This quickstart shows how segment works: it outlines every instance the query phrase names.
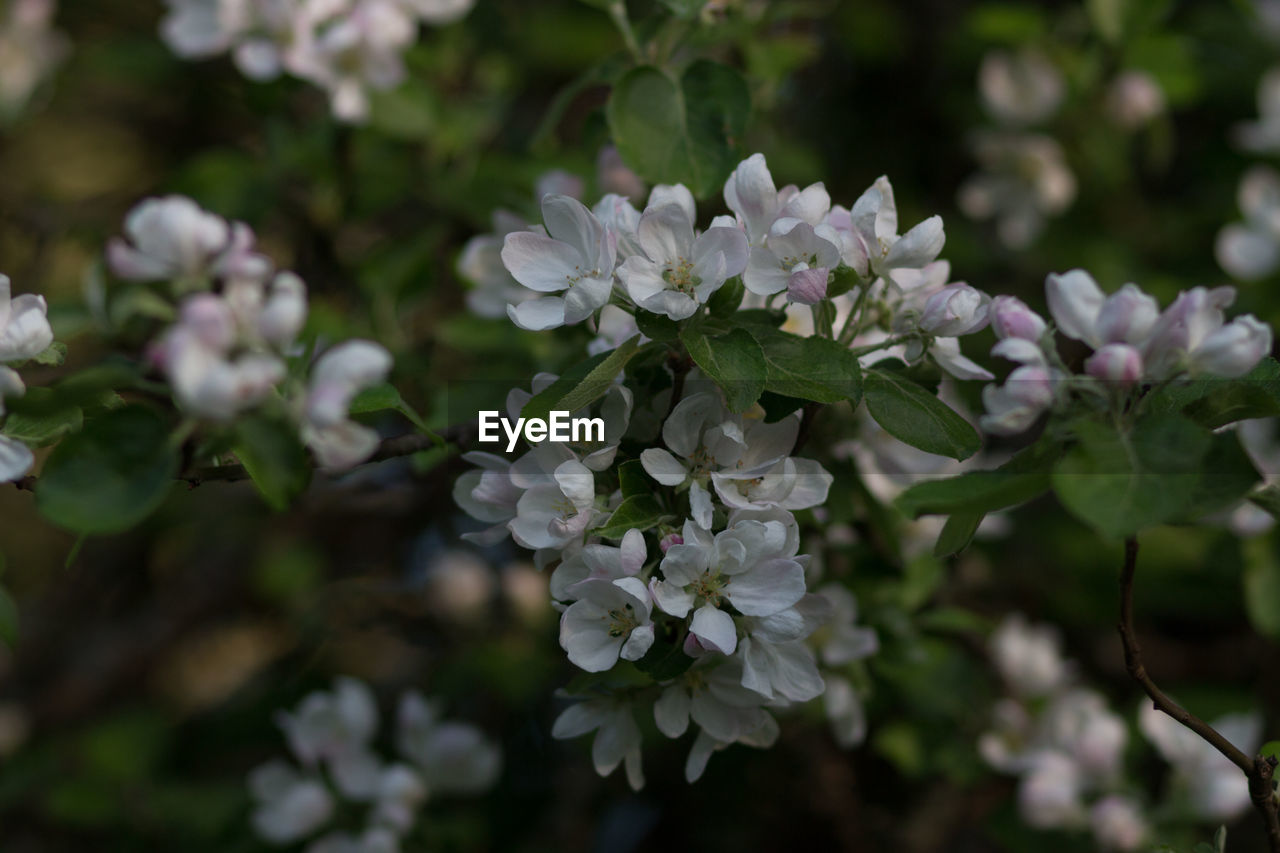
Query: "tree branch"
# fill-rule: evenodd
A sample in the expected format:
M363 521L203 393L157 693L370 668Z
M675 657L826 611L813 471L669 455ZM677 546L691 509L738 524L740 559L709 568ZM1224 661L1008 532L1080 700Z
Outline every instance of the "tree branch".
M1133 624L1133 590L1138 547L1136 536L1125 539L1124 563L1121 576L1121 620L1118 628L1123 644L1126 667L1129 674L1144 690L1151 699L1156 710L1163 712L1194 732L1239 768L1248 777L1251 799L1265 822L1270 851L1280 853L1280 812L1271 786L1278 760L1261 756L1249 757L1213 727L1179 705L1155 684L1145 668L1141 649Z

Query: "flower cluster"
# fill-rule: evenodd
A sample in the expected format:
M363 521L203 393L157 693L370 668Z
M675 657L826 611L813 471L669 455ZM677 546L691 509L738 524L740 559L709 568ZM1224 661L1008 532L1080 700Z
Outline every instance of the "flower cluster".
M23 294L13 298L11 294L11 282L8 276L0 274L0 418L5 415L4 398L23 396L27 388L18 373L8 364L25 362L43 355L53 342L53 332L47 318L47 306L44 297L36 294ZM0 435L0 482L15 481L27 474L34 461L33 453L24 443L8 436Z
M326 90L335 116L343 121L360 122L369 116L369 90L389 90L403 81L406 75L402 54L416 41L419 22L438 26L457 20L469 11L475 0L166 0L170 10L161 24L161 35L175 53L186 58L204 58L230 51L238 68L253 80L271 80L286 72Z
M347 469L367 459L378 446L378 434L348 418L350 402L361 390L383 382L391 366L391 357L379 344L355 339L327 349L311 366L309 380L291 374L289 363L300 355L297 339L307 318L306 286L294 272L275 271L270 260L255 250L255 236L245 223L229 223L181 196L145 200L130 212L125 223L126 239L116 238L107 247L108 268L121 279L137 282L168 282L178 298L176 321L150 346L150 360L167 376L178 405L193 417L222 423L272 400L281 400L322 468Z
M427 798L443 795L478 795L492 787L501 771L501 751L478 729L470 724L442 719L440 706L411 691L401 695L394 737L396 757L388 761L373 748L380 721L376 700L368 685L353 678L337 678L332 692L314 692L305 697L294 712L280 712L277 718L296 764L278 758L253 769L247 783L256 805L251 819L256 833L269 844L286 845L306 839L334 824L340 805L348 803L366 810L367 816L361 828L339 826L307 844L306 853L396 853L403 837L411 831Z
M1006 618L990 638L990 657L1010 694L996 703L991 730L981 736L977 745L982 756L994 769L1019 777L1018 802L1021 815L1029 825L1045 829L1089 830L1101 849L1120 851L1141 850L1151 840L1153 815L1175 812L1165 808L1147 808L1125 773L1124 760L1131 730L1123 717L1111 710L1103 695L1079 684L1075 664L1062 656L1059 638L1050 627L1029 624L1019 615ZM1231 820L1250 807L1247 781L1231 762L1181 724L1144 702L1139 713L1139 729L1172 768L1173 783L1166 795L1176 812L1214 823ZM1246 751L1258 747L1262 719L1255 715L1232 715L1214 722L1213 726Z
M56 0L11 0L6 6L4 18L0 22L0 119L8 119L19 113L63 60L69 49L65 35L53 29L53 19L57 9Z
M1031 49L1012 55L999 51L988 54L981 64L978 81L981 102L998 127L984 129L973 136L973 150L982 170L965 181L959 190L958 203L962 211L972 219L995 220L999 239L1010 248L1025 248L1041 233L1047 218L1063 213L1075 199L1076 179L1065 160L1061 146L1051 136L1028 129L1053 117L1061 105L1067 89L1061 74L1046 56Z
M1181 376L1239 377L1247 373L1271 350L1271 328L1250 314L1226 323L1223 311L1233 303L1236 291L1231 287L1197 288L1182 292L1162 313L1155 299L1130 283L1108 297L1088 273L1079 269L1047 276L1046 298L1058 331L1094 349L1084 365L1088 378L1105 381L1111 388L1125 393L1145 382L1169 380ZM983 396L987 411L981 423L991 433L1010 435L1025 431L1046 411L1075 392L1095 393L1090 383L1070 374L1058 354L1046 320L1015 297L999 296L992 304L992 326L999 340L991 352L1019 364L1002 386L988 385Z

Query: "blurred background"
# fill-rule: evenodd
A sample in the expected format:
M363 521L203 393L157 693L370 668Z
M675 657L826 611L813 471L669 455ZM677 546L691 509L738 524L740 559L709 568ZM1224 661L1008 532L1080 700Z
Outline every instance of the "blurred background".
M853 533L820 545L830 572L853 588L882 648L860 671L870 726L864 746L837 750L818 709L789 719L776 749L722 751L694 787L681 776L687 744L647 738L645 791L593 774L585 741L553 742L554 690L574 675L558 646L544 578L512 543L477 551L457 538L473 527L450 498L461 461L426 453L318 480L294 508L272 513L248 483L178 485L161 511L131 533L79 541L38 518L29 491L0 487L2 578L20 613L17 643L0 649L0 849L14 851L274 850L250 830L246 773L285 748L272 714L346 673L370 682L388 716L401 689L418 687L501 743L506 761L499 784L482 798L430 800L407 850L487 851L813 848L880 851L1095 850L1089 833L1035 831L1019 817L1014 780L993 772L976 747L1004 687L990 665L986 632L1011 610L1056 626L1081 679L1099 689L1133 728L1125 758L1144 797L1159 801L1170 771L1136 730L1139 691L1126 678L1116 632L1120 548L1097 540L1049 498L1016 510L1009 524L950 562L927 559L932 533L921 530L920 558L885 552L874 527L905 519L867 521L870 495L832 501L829 521ZM535 335L469 311L458 256L499 207L537 221L536 181L552 169L581 177L588 202L599 196L598 156L608 142L601 77L624 47L607 14L577 0L481 0L461 22L423 30L407 55L409 81L374 98L369 122L353 127L334 121L323 93L299 81L251 82L224 57L188 62L159 39L160 1L63 0L52 25L62 34L38 85L6 108L0 132L0 266L19 292L44 293L71 371L104 355L85 300L105 243L140 198L175 192L255 228L265 252L309 283L313 337L375 337L396 354L395 385L438 428L501 405L507 389L577 361L589 334ZM821 182L846 206L881 174L890 175L905 225L941 213L953 277L1041 308L1045 273L1084 266L1110 291L1131 280L1167 301L1178 289L1231 282L1215 250L1221 228L1246 217L1236 204L1239 179L1269 155L1241 145L1237 125L1258 119L1257 83L1280 55L1280 34L1251 2L971 2L967 0L739 2L695 25L684 50L741 68L754 103L742 152L764 151L778 184ZM1275 533L1220 524L1144 535L1137 613L1151 671L1201 717L1255 710L1280 732L1280 577ZM1274 273L1241 286L1236 310L1280 322L1280 293ZM1159 840L1189 851L1218 825L1174 809ZM1231 825L1231 850L1259 849L1261 833L1251 812ZM0 43L0 89L19 72L23 43ZM994 52L1015 63L1002 85L997 67L980 94L979 71ZM1017 63L1030 51L1060 82L1022 92L1039 71ZM810 447L834 445L848 422L822 420ZM661 11L658 3L630 3L636 21ZM702 199L701 219L723 211L723 199Z

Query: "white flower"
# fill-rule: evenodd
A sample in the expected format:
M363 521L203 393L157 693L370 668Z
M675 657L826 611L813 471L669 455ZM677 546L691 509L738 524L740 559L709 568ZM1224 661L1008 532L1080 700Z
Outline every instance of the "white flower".
M936 215L917 224L904 235L898 235L898 214L892 187L886 176L882 176L858 198L849 213L850 240L846 241L845 263L852 267L863 277L880 276L892 279L895 270L920 269L935 261L946 241L941 217Z
M694 219L684 206L672 203L645 210L638 224L637 237L642 253L629 256L618 270L618 276L630 296L640 308L678 320L688 319L729 278L741 274L747 265L748 247L745 235L737 228L713 227L694 237Z
M340 677L335 680L332 692L317 691L307 695L294 713L280 712L276 720L284 732L293 753L305 767L313 767L321 760L340 760L366 751L378 725L376 700L368 686L354 678Z
M1083 825L1087 820L1087 812L1082 797L1085 784L1079 767L1069 756L1059 752L1046 752L1037 756L1031 769L1023 776L1018 789L1018 802L1021 815L1029 825L1039 828L1063 828Z
M1135 284L1127 284L1109 297L1105 296L1092 277L1084 270L1077 269L1061 274L1050 274L1046 281L1046 295L1050 311L1062 333L1097 348L1109 343L1143 344L1151 333L1159 316L1158 305L1154 298L1144 293Z
M7 5L5 18L0 25L0 116L11 117L23 109L37 90L64 59L70 50L64 34L53 29L52 20L57 8L56 0L11 0Z
M823 694L824 709L836 742L842 749L851 749L864 741L867 733L867 724L865 712L861 699L847 678L828 675L825 679L825 690Z
M1011 372L1003 386L989 385L983 388L983 401L986 412L980 420L983 429L995 435L1016 435L1026 430L1052 405L1054 398L1054 380L1049 371L1037 365L1025 365Z
M1059 688L1067 679L1069 672L1067 663L1061 654L1059 638L1051 627L1029 625L1021 615L1014 614L1007 617L991 636L988 646L995 667L1009 688L1018 695L1032 698L1044 696Z
M682 618L696 607L689 629L703 646L731 655L737 647L737 630L732 616L720 607L731 603L739 612L749 616L768 616L794 605L805 593L804 569L796 560L784 525L776 521L741 520L714 537L693 522L686 522L682 533L684 542L669 548L660 566L664 579L650 581L655 602L665 613Z
M1260 154L1274 153L1280 149L1280 68L1272 68L1265 73L1259 81L1257 93L1258 120L1240 124L1235 129L1235 138L1238 145L1245 150Z
M652 601L643 581L634 577L624 577L615 580L587 579L576 584L573 591L578 600L569 606L562 615L560 630L560 644L571 662L588 672L600 672L612 668L620 658L631 661L640 660L654 643L654 627L650 617Z
M188 284L198 284L220 273L220 264L227 258L237 260L242 267L251 260L255 272L264 279L270 268L266 259L251 253L242 245L246 237L252 245L252 235L245 226L241 226L239 241L233 241L233 229L223 218L202 209L191 199L179 195L144 200L130 211L125 220L124 229L128 242L115 237L107 245L107 262L112 272L121 278L136 281L174 280Z
M556 442L581 457L580 461L593 471L606 471L612 466L619 444L629 425L633 406L633 393L618 381L608 387L598 405L598 415L604 422L603 438L597 439L584 437L564 442ZM513 423L518 421L524 407L534 396L552 385L558 378L555 374L539 373L534 376L530 392L517 388L510 391L505 399L508 416ZM570 417L589 417L588 408L571 413Z
M617 246L614 234L577 200L567 196L548 195L542 201L543 219L547 235L518 231L507 235L501 255L504 264L519 283L539 293L563 293L563 296L545 296L508 307L508 314L518 327L533 330L543 330L580 322L607 303L611 294Z
M987 325L991 297L963 282L956 282L942 288L928 297L919 320L920 328L931 334L946 337L952 337L969 334L979 331Z
M999 339L1020 338L1037 343L1044 335L1048 325L1041 316L1032 310L1021 300L1013 296L1001 295L991 300L990 315L992 328Z
M7 436L0 436L0 482L14 482L25 476L30 470L34 462L34 456L31 450L23 443Z
M1221 287L1212 290L1198 287L1182 292L1163 313L1152 329L1143 352L1148 376L1152 378L1166 378L1185 370L1194 375L1205 374L1228 378L1242 376L1254 367L1271 349L1272 336L1270 328L1251 315L1245 315L1225 324L1223 310L1235 300L1235 288Z
M271 843L286 844L307 837L329 821L335 810L334 798L319 779L302 775L285 762L277 760L260 766L251 772L248 781L250 792L256 802L256 807L252 815L253 826L258 835Z
M476 794L492 788L501 770L502 756L500 748L486 737L480 729L467 723L440 720L438 711L416 691L408 691L401 698L397 713L396 745L402 755L411 760L421 771L427 788L433 792L456 794Z
M528 223L515 214L502 210L493 212L493 233L477 235L467 241L459 257L456 268L459 275L474 285L466 294L467 305L471 311L482 317L493 318L506 317L507 305L521 302L536 296L514 279L503 264L501 254L506 235L529 229Z
M1000 51L992 51L983 58L979 73L979 90L986 110L998 121L1012 125L1034 124L1048 118L1057 110L1065 94L1065 84L1061 74L1043 54L1032 50L1024 50L1013 55Z
M596 544L586 545L578 552L565 558L554 571L550 580L550 594L555 599L564 601L579 597L576 586L587 579L613 581L637 576L646 561L646 547L643 534L640 530L632 529L625 533L618 547Z
M485 452L472 451L462 455L462 459L479 467L461 474L453 487L453 499L469 516L493 526L483 531L462 534L464 540L483 545L492 544L504 538L508 534L507 522L516 517L517 503L524 490L511 481L510 464L503 457Z
M1113 794L1103 798L1093 805L1090 811L1090 824L1095 838L1106 850L1135 851L1141 849L1149 837L1150 829L1137 803L1129 797Z
M744 286L753 293L766 296L786 290L790 298L803 304L813 304L825 297L829 274L840 262L839 238L832 227L824 225L814 226L797 218L785 218L777 221L769 232L766 245L753 248L743 278Z
M37 356L53 343L53 333L47 318L47 305L43 296L35 294L23 294L11 299L11 282L8 276L0 274L0 363L26 360ZM10 379L8 391L13 392L14 388ZM0 405L0 413L4 412Z
M1268 166L1254 166L1245 173L1238 188L1238 205L1244 216L1244 223L1231 223L1220 230L1215 246L1216 257L1223 269L1235 278L1246 281L1259 280L1271 274L1280 264L1280 174Z
M372 819L387 831L392 831L391 840L399 842L394 833L403 833L411 829L416 819L418 810L428 797L428 788L417 772L403 764L393 764L382 770L378 780L373 806Z
M826 598L808 594L790 608L764 617L746 617L737 655L743 666L742 685L771 700L780 697L797 702L804 702L823 694L824 683L811 650L803 641L831 616L831 608Z
M1123 719L1108 708L1105 698L1092 690L1076 688L1066 691L1054 697L1044 712L1039 724L1042 730L1041 737L1066 754L1071 755L1081 772L1091 780L1108 781L1115 779L1121 771L1124 750L1128 740L1128 731Z
M391 355L378 344L361 340L351 340L334 347L323 354L315 363L303 409L302 437L304 441L314 452L322 468L344 471L370 457L378 446L379 436L374 430L351 421L348 416L351 401L361 391L384 381L392 363Z
M552 736L557 739L574 738L591 731L597 731L592 748L593 762L598 775L607 776L620 764L624 763L629 786L634 790L642 789L644 782L641 752L641 734L629 703L614 699L595 699L577 703L568 707L558 717L553 725Z
M1166 100L1164 91L1152 75L1141 70L1128 70L1121 73L1112 81L1107 94L1107 110L1111 118L1124 129L1133 130L1150 122L1166 110Z
M779 219L797 219L815 227L820 224L830 208L830 198L822 183L816 183L802 190L792 185L777 191L763 154L756 153L742 161L726 181L724 192L725 204L734 212L744 228L750 245L754 247L762 245Z
M1064 212L1074 200L1077 186L1075 177L1066 162L1062 149L1054 139L1044 135L1014 132L987 132L974 135L973 149L982 171L968 178L960 187L957 200L960 208L971 219L984 220L995 219L1000 242L1013 249L1025 248L1041 233L1047 218Z
M721 741L716 739L705 729L700 731L691 748L685 767L685 779L691 784L697 781L703 773L711 755L735 742L763 749L772 748L781 733L777 722L769 713L761 711L759 721L759 725L743 733L733 741Z
M761 727L767 715L762 706L766 700L762 695L742 685L743 671L740 662L735 659L717 662L710 658L703 658L664 689L654 706L654 717L658 730L668 738L677 738L686 733L690 719L716 742L729 743Z
M594 518L595 485L593 472L575 458L568 458L556 465L548 477L545 470L527 466L531 476L526 490L517 501L515 517L507 523L515 542L523 547L533 549L563 548L580 539ZM549 458L555 445L542 444L530 455L539 460ZM566 454L571 455L569 450L561 450Z
M1230 821L1248 809L1251 803L1247 778L1236 765L1220 753L1210 744L1166 714L1144 701L1139 713L1139 728L1173 767L1175 788L1190 809L1197 817L1210 821ZM1209 723L1245 754L1252 754L1261 743L1262 717L1254 713L1226 715Z

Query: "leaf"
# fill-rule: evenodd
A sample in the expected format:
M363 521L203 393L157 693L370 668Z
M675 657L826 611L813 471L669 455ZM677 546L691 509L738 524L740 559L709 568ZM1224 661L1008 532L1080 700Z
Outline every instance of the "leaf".
M1078 443L1055 466L1052 478L1053 488L1067 509L1105 535L1121 539L1145 527L1191 519L1220 508L1242 497L1257 481L1257 475L1234 435L1218 435L1182 417L1156 414L1142 419L1126 435L1107 424L1087 420L1074 426Z
M967 511L951 514L940 533L932 554L939 558L944 558L957 553L967 547L985 516L984 513Z
M129 405L108 412L87 423L82 431L66 438L54 449L37 481L35 493L37 507L49 520L74 532L89 534L117 532L131 527L150 515L164 501L178 470L178 457L171 446L165 421L152 409L138 405Z
M759 343L764 353L767 370L765 389L774 394L822 403L835 403L848 398L855 407L862 397L862 371L856 356L847 348L832 340L818 337L804 338L768 327L752 325L746 328Z
M764 353L754 337L744 329L736 329L723 336L709 338L694 326L684 330L681 337L690 355L699 368L723 390L728 407L734 412L743 412L756 402L764 388L767 368Z
M605 110L613 140L625 162L650 183L684 183L697 197L705 198L717 192L736 164L738 143L743 135L751 105L749 88L735 69L700 59L690 65L678 82L660 69L646 65L632 69L617 80Z
M41 447L54 443L68 433L77 431L83 426L83 410L77 405L60 404L59 396L53 389L42 387L29 388L26 396L31 398L24 410L12 412L5 421L2 432L6 436L23 442L32 447Z
M641 659L635 662L636 669L647 675L656 682L660 682L676 678L688 670L695 660L684 652L679 644L659 641L655 643Z
M1049 470L1018 472L996 470L968 472L952 478L926 481L914 485L901 494L894 503L907 517L916 518L928 514L950 514L960 512L983 514L1024 503L1050 489Z
M6 589L0 586L0 640L11 648L15 647L18 638L19 624L19 615L16 603Z
M1245 540L1242 544L1244 563L1242 580L1246 610L1253 628L1263 635L1275 640L1280 640L1280 559L1273 537L1268 536Z
M806 405L806 401L797 398L780 395L766 390L761 396L758 401L765 413L764 418L765 423L775 423L789 416Z
M621 464L618 469L619 487L624 499L637 495L652 495L652 482L644 470L641 462L637 459L632 459Z
M630 529L647 530L659 524L667 515L652 494L642 494L625 498L613 513L605 525L592 531L598 536L611 539L621 539Z
M284 509L309 486L312 473L311 460L293 425L284 421L260 416L243 418L236 424L236 437L233 450L267 504L277 511Z
M676 340L679 336L680 328L678 323L666 316L640 309L636 309L635 318L639 331L652 340L665 342Z
M48 366L60 366L65 363L67 355L67 347L65 343L58 341L54 341L44 350L33 357L33 361L38 364Z
M1274 358L1266 357L1246 376L1235 379L1206 378L1177 381L1153 392L1148 403L1148 410L1155 413L1179 413L1204 426L1214 429L1235 421L1280 415L1280 364Z
M869 412L881 427L892 436L918 449L961 460L973 455L981 446L981 438L973 427L936 396L893 369L885 369L882 362L867 371L864 381L864 393Z
M398 410L403 402L399 391L388 382L365 389L352 400L349 409L350 414L356 415L388 410Z
M604 394L627 363L639 350L639 335L629 339L613 351L599 354L576 366L526 403L521 412L522 417L546 419L552 410L574 412L580 410Z
M709 313L712 317L723 318L731 317L741 306L744 295L745 289L740 276L734 276L725 282L711 295L706 304Z

